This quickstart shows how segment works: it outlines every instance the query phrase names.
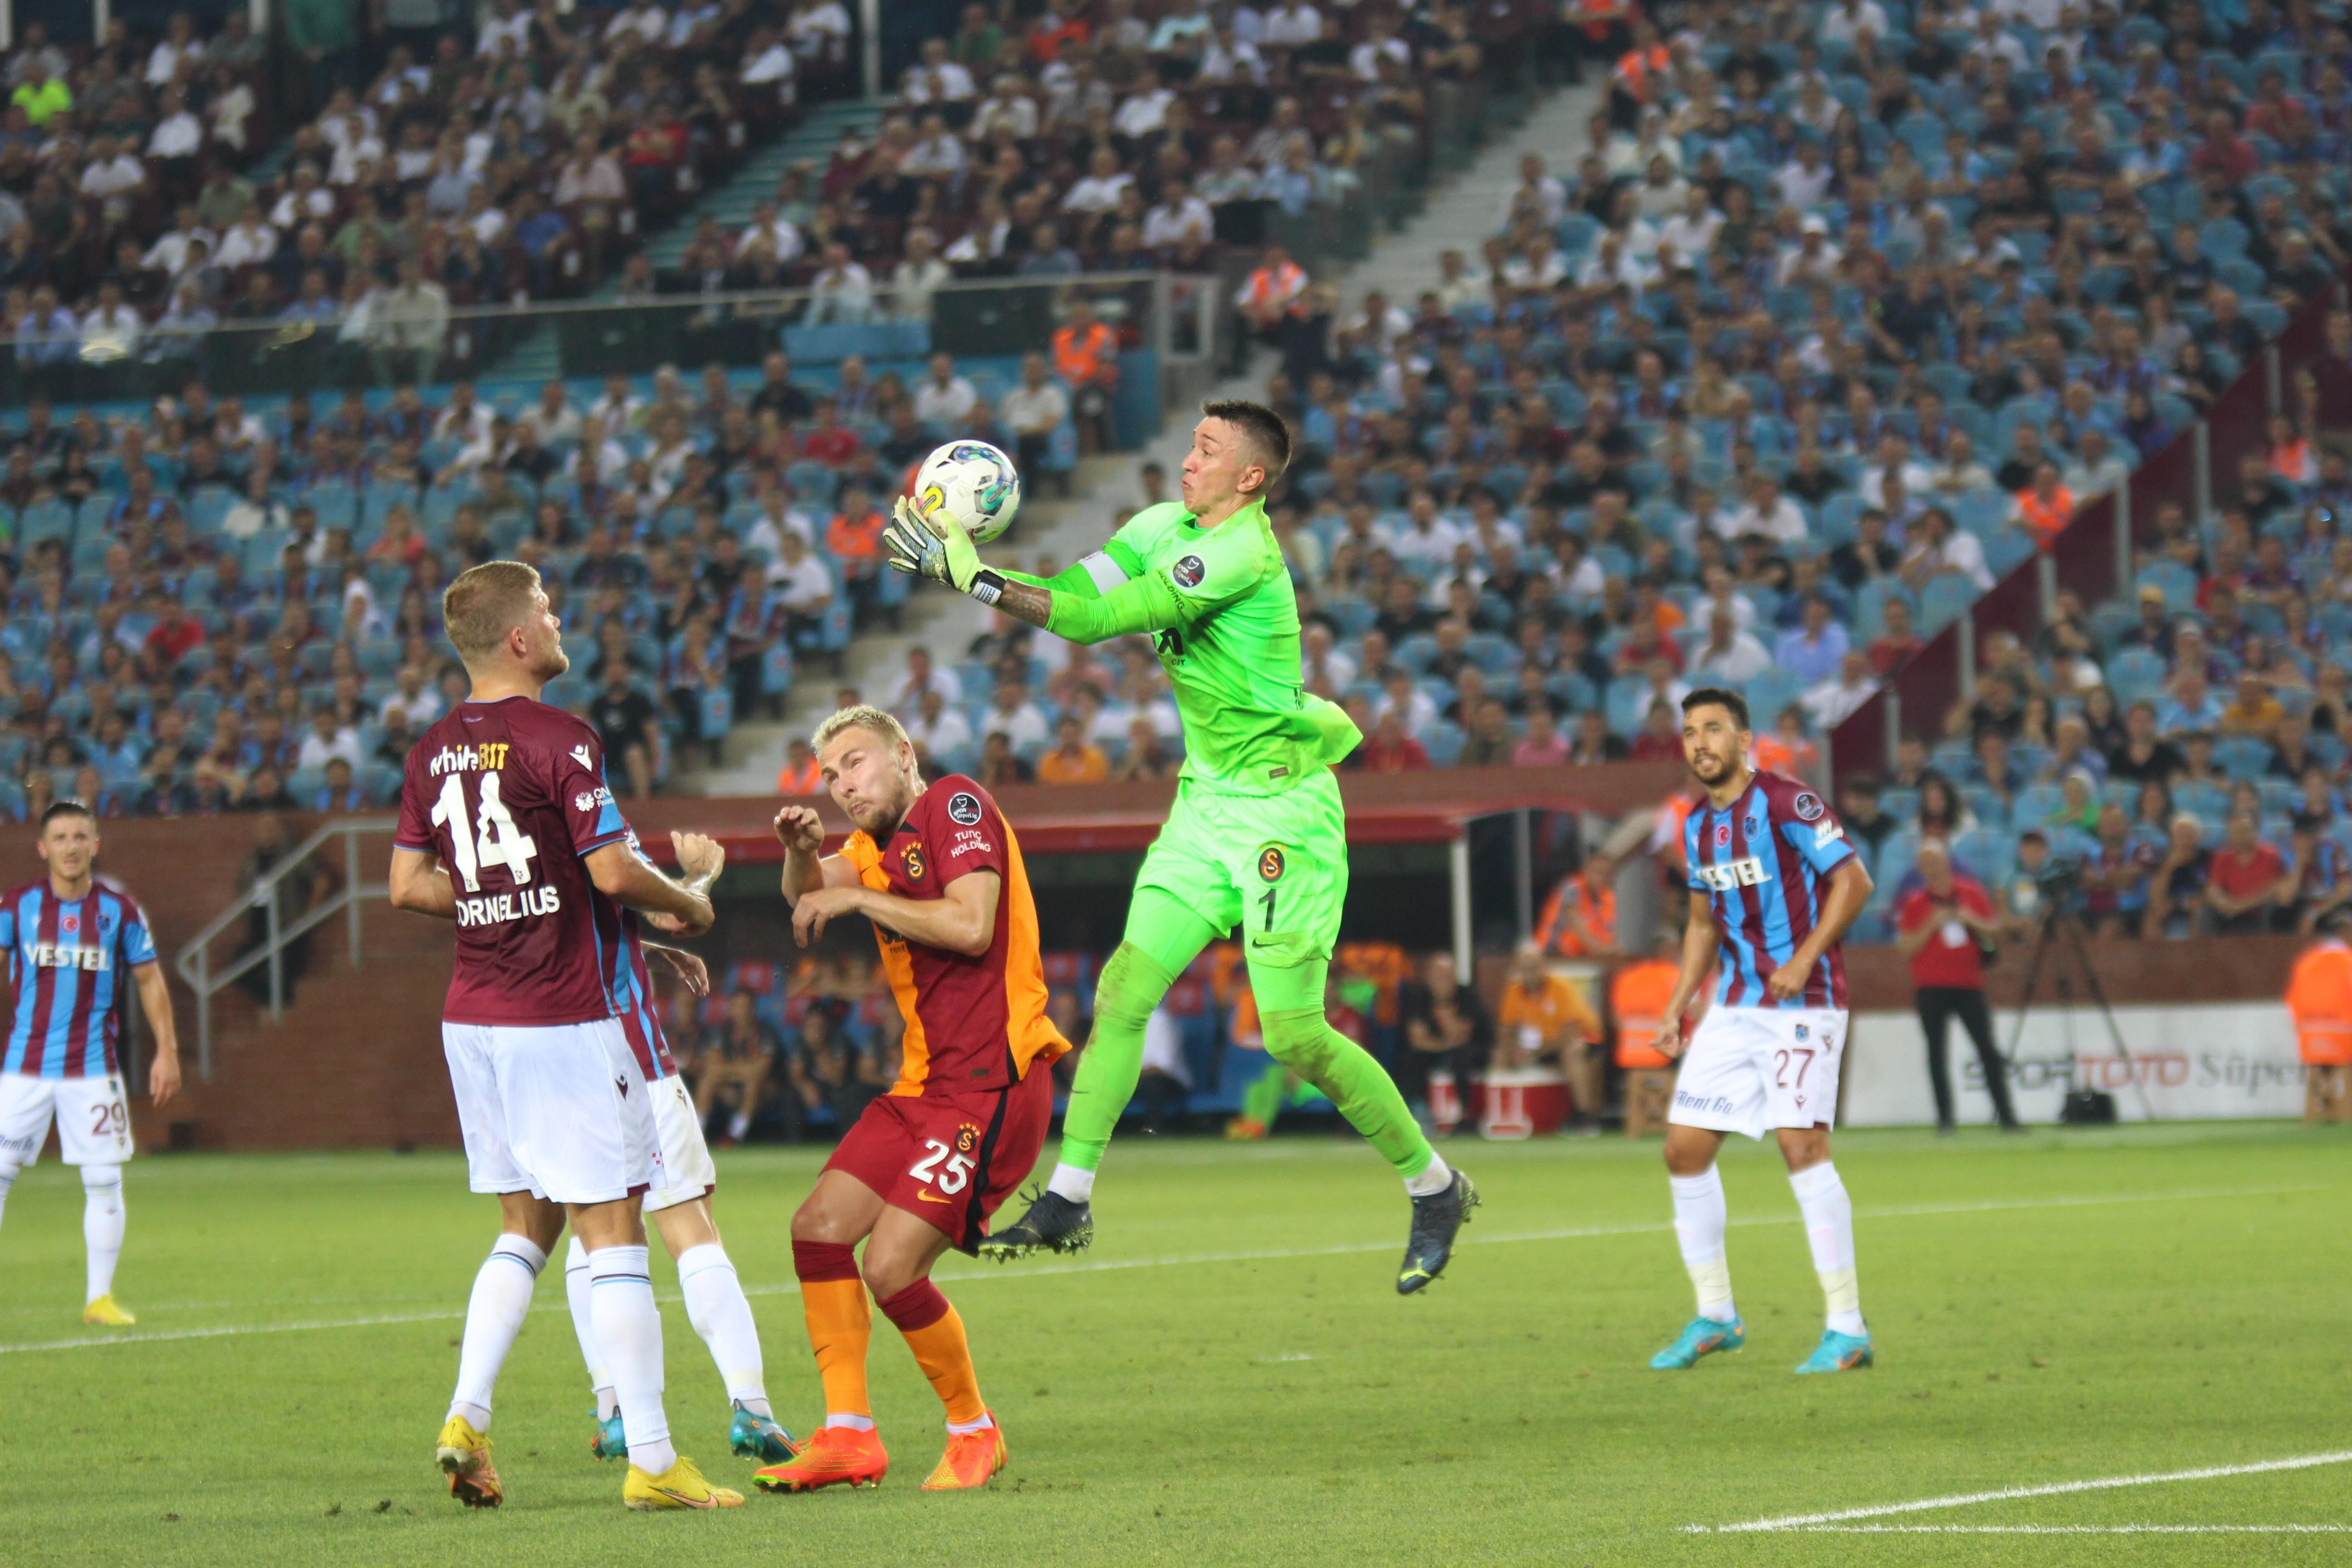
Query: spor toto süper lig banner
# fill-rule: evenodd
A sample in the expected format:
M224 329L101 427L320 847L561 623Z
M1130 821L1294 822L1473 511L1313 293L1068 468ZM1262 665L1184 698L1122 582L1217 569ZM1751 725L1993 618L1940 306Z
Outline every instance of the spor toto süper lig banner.
M2304 1110L2305 1077L2290 1018L2278 1003L2116 1007L2114 1014L2129 1055L2119 1058L2101 1016L2092 1008L2036 1008L2012 1052L2017 1015L2005 1010L1994 1013L1996 1044L2013 1059L2011 1086L2018 1114L2030 1122L2055 1121L2063 1096L2077 1088L2107 1091L2123 1120L2299 1117ZM1841 1125L1931 1125L1935 1118L1923 1031L1915 1013L1864 1012L1854 1014L1847 1060L1843 1072ZM1955 1019L1948 1051L1961 1122L1990 1122L1993 1111L1974 1048Z

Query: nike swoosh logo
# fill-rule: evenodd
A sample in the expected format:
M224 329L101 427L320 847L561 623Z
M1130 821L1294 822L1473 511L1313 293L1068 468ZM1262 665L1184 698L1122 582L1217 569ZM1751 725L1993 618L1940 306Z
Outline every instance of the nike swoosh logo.
M926 1188L919 1188L918 1195L920 1200L929 1202L943 1204L950 1204L951 1200L943 1196L940 1196Z
M1265 949L1278 946L1282 944L1273 942L1260 939L1253 938L1250 944L1253 949Z

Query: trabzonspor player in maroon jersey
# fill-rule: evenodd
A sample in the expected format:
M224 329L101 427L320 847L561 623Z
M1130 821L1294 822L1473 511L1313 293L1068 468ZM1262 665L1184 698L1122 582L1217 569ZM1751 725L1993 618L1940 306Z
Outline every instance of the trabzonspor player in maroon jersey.
M534 568L493 561L464 572L444 594L445 626L471 678L470 695L426 731L408 757L389 884L394 906L455 921L457 951L442 1029L474 1190L500 1195L503 1231L474 1283L462 1344L457 1385L436 1452L455 1497L469 1506L497 1506L503 1495L486 1435L495 1379L528 1311L533 1285L568 1217L589 1252L593 1325L626 1420L630 1461L623 1501L633 1510L740 1506L741 1494L712 1486L671 1445L664 1406L661 1327L651 1288L640 1197L663 1184L652 1093L619 1016L613 978L627 960L623 906L690 936L708 931L714 915L702 888L671 881L637 853L605 783L601 744L593 725L538 700L546 683L569 668L558 622Z
M1684 824L1690 901L1679 973L1664 1008L1654 1048L1680 1062L1665 1146L1678 1241L1697 1295L1697 1316L1650 1364L1658 1370L1689 1368L1704 1354L1741 1346L1746 1332L1735 1309L1723 1242L1728 1215L1715 1158L1726 1131L1778 1135L1826 1300L1827 1321L1820 1344L1796 1372L1821 1374L1872 1364L1874 1351L1859 1306L1851 1203L1830 1157L1830 1134L1848 1026L1840 942L1871 896L1872 879L1823 798L1801 780L1753 768L1748 709L1738 693L1707 687L1683 699L1685 760L1706 794ZM1720 955L1719 993L1685 1049L1679 1030L1682 1016Z

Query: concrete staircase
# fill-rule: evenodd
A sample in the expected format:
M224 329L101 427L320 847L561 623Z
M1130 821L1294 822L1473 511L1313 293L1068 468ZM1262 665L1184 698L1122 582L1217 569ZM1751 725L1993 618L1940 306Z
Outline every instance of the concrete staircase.
M795 163L805 161L823 166L845 131L854 129L870 139L881 121L884 108L879 100L831 101L814 106L790 133L757 152L730 180L709 190L676 223L646 241L646 251L657 269L677 265L704 216L715 217L723 231L738 231L748 224L757 205L773 195L783 174ZM562 374L558 341L553 326L543 324L479 372L478 380L539 383ZM590 298L609 299L616 292L616 280L607 279Z

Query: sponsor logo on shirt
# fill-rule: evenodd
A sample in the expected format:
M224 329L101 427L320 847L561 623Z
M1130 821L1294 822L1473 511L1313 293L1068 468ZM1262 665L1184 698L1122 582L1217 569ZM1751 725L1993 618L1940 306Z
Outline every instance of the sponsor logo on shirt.
M956 835L950 851L951 856L961 856L977 853L992 853L993 848L977 830L960 830Z
M111 969L110 948L47 943L37 943L30 947L28 962L33 968L74 969L94 972L104 972Z
M1759 886L1774 879L1759 857L1749 856L1734 860L1701 866L1696 869L1702 881L1712 891L1727 892L1741 887Z
M500 770L504 768L511 747L509 742L488 742L478 745L444 746L428 763L428 773L436 777L453 772Z
M607 788L600 787L592 792L583 791L574 796L575 808L583 813L588 813L611 801L610 792Z
M1814 828L1814 845L1817 849L1826 847L1831 844L1844 837L1842 826L1834 822L1823 822Z
M1205 578L1205 563L1198 555L1186 555L1174 563L1171 570L1171 580L1180 587L1189 589L1198 587Z
M583 743L572 748L569 754L584 769L593 770L596 765L589 747Z
M947 814L951 821L965 826L976 826L982 819L982 813L981 804L973 794L960 791L951 796L948 804Z
M1808 823L1817 821L1825 814L1825 805L1817 795L1810 791L1801 791L1795 796L1792 803L1792 810L1800 819Z

